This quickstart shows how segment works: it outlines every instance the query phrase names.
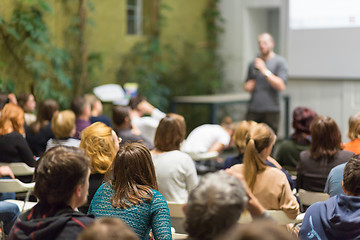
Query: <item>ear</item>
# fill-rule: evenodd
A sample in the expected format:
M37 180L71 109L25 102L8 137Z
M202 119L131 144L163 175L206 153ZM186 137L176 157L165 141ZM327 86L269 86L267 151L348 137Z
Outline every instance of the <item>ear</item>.
M74 192L76 196L76 197L80 198L82 194L82 184L78 184L75 189L75 192Z
M185 204L187 203L183 204L182 209L185 215L186 211L187 204Z

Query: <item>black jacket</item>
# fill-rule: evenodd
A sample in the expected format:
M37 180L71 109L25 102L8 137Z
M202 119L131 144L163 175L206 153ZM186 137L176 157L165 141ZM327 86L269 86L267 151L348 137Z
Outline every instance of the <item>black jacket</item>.
M58 240L63 239L76 239L79 234L85 229L87 225L94 221L94 217L85 215L85 214L75 211L70 206L50 206L39 203L28 211L21 215L14 225L9 236L9 240L25 240L29 239L36 240L50 240L54 239Z

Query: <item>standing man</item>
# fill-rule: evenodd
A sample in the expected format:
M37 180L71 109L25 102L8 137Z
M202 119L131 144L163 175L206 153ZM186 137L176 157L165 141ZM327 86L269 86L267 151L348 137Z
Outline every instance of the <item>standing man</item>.
M263 33L258 36L258 41L260 54L249 66L247 78L244 84L244 88L246 91L251 93L251 98L248 109L246 119L255 121L259 123L267 123L274 131L276 133L278 129L280 114L280 91L285 91L287 79L287 65L284 59L273 51L274 47L274 41L272 36L268 33Z

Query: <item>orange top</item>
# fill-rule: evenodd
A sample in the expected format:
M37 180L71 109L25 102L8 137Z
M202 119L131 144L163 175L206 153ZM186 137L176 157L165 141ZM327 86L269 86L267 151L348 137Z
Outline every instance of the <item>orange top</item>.
M355 153L355 155L360 154L360 139L356 139L351 141L347 143L345 143L343 144L344 148L344 150L347 150Z

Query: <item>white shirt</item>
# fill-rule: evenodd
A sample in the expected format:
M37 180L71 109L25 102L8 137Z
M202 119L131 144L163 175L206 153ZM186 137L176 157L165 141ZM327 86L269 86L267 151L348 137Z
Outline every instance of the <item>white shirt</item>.
M183 203L187 202L189 193L192 189L196 187L198 183L198 179L196 170L194 162L188 154L175 150L159 154L152 155L152 157L155 168L159 190L160 193L165 197L166 201L176 202Z
M184 142L181 150L185 152L202 152L202 153L206 152L217 142L218 142L226 146L230 143L230 136L227 131L224 130L220 125L214 124L207 124L199 126L192 131Z

